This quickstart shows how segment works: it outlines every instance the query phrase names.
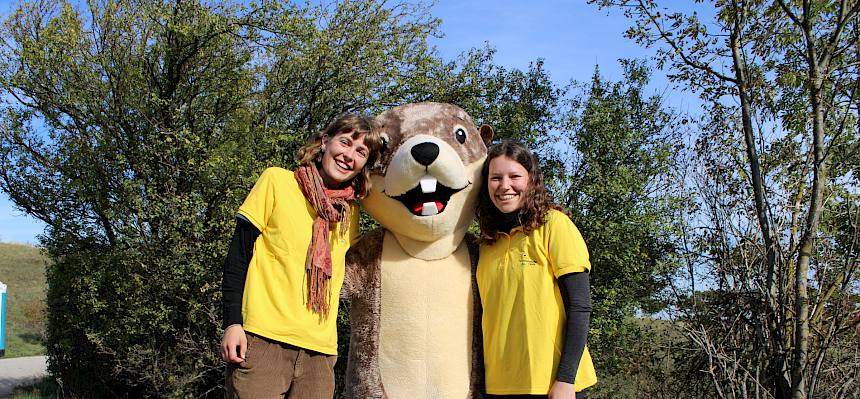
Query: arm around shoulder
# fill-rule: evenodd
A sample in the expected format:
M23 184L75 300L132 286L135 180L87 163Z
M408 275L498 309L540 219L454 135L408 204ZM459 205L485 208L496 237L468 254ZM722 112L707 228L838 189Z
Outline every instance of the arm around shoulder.
M341 299L351 299L356 296L361 296L367 284L369 274L379 269L379 265L383 240L385 231L380 228L365 234L350 248L346 255L344 281L341 291Z

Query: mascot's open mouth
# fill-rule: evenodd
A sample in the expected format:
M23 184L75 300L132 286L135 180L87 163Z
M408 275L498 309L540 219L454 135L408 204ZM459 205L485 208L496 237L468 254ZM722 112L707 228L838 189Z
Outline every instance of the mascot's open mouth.
M452 195L460 191L464 188L455 189L439 184L435 178L426 174L425 176L420 179L419 185L401 195L393 198L401 202L416 216L430 216L435 215L443 211Z

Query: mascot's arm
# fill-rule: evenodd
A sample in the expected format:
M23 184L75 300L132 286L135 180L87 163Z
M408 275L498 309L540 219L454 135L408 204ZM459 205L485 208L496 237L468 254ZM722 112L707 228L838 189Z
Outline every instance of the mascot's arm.
M353 245L347 253L346 257L344 282L341 291L341 299L352 299L356 296L361 296L368 281L368 275L375 264L379 262L384 234L384 229L376 229L362 236L357 243Z

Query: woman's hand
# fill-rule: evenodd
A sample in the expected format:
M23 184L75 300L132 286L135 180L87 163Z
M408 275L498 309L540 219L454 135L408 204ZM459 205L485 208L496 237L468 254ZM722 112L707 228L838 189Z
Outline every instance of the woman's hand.
M555 381L552 386L547 398L554 399L575 399L576 393L574 385L572 384L559 381Z
M233 324L226 328L222 337L221 344L221 355L223 360L232 363L241 363L245 358L247 347L247 337L241 324Z

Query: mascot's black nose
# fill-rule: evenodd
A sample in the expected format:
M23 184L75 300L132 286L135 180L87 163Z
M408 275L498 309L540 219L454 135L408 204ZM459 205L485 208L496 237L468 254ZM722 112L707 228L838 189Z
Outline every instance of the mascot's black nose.
M420 143L411 148L411 153L415 160L422 165L427 166L434 162L438 156L439 152L439 148L437 144L430 142L423 142L425 143Z

